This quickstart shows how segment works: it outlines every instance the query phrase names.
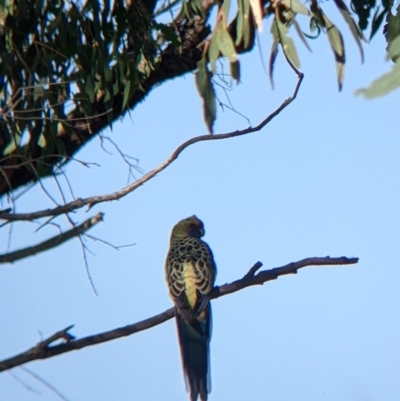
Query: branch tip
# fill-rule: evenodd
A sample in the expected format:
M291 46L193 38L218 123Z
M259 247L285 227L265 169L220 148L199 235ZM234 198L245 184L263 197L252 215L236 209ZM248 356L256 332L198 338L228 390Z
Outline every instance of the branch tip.
M262 262L258 261L253 265L243 278L246 279L254 276L257 271L263 266Z

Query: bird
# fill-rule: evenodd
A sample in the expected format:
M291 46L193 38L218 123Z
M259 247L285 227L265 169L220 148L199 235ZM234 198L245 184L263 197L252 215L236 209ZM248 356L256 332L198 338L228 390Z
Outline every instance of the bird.
M190 392L190 401L197 401L199 396L201 401L206 401L211 390L210 363L210 346L212 318L211 312L210 295L214 287L216 272L216 266L213 254L208 244L201 239L205 235L204 223L194 215L178 222L172 229L170 240L170 245L165 264L165 273L170 296L174 302L175 310L175 317L187 392Z

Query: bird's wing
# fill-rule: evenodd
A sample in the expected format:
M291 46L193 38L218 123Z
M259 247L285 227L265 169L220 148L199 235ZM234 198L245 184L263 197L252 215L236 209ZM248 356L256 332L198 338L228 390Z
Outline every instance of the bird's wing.
M185 319L192 320L202 313L206 308L209 301L209 297L214 285L216 270L212 252L205 242L196 240L196 248L192 255L186 260L179 259L172 251L167 259L166 274L170 293L178 310ZM196 300L189 299L193 296Z

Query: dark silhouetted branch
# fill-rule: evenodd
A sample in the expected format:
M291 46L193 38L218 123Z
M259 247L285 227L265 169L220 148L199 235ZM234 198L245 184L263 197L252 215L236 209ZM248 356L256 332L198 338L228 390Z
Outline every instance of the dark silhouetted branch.
M68 332L72 326L58 332L47 339L39 343L34 347L25 352L0 362L0 371L4 371L34 360L44 359L89 346L98 344L126 336L148 329L164 322L170 319L174 316L174 308L170 308L162 313L152 317L124 327L101 333L75 340L73 336ZM212 299L227 295L232 293L254 285L259 285L269 281L274 280L281 276L289 274L296 274L299 269L308 266L317 265L321 266L334 265L346 265L358 263L358 258L350 258L344 257L332 258L328 257L319 257L309 258L277 268L262 271L256 274L257 270L262 267L262 263L258 262L245 274L243 278L228 284L223 285L214 289L211 295ZM50 343L60 339L64 339L65 343L51 346Z
M69 240L82 234L91 228L99 222L102 221L103 213L98 213L97 215L85 221L81 224L65 232L64 232L36 245L0 255L0 264L5 263L12 263L17 260L22 259L26 257L35 255L39 253L60 245L60 244Z

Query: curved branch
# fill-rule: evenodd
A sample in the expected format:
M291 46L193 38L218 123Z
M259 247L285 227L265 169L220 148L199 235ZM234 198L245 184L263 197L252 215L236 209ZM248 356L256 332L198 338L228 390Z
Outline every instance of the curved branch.
M171 308L159 314L131 325L75 340L73 336L68 332L72 326L60 331L39 343L34 347L25 352L0 362L0 371L4 371L34 360L44 359L89 346L98 344L133 334L150 328L160 324L170 319L174 316L174 308ZM269 281L274 280L281 276L289 274L296 274L299 269L307 266L316 265L346 265L358 263L358 258L350 258L344 257L332 258L328 257L319 257L307 258L297 262L287 264L287 265L269 270L265 270L255 274L262 266L261 262L256 263L243 278L219 287L215 287L211 295L211 299L218 298L254 285L259 285ZM66 342L61 344L52 346L49 344L60 339Z
M0 255L0 264L5 263L12 263L17 260L22 259L26 257L35 255L41 252L48 250L61 244L73 238L82 234L91 228L103 219L103 213L98 213L97 215L88 219L79 225L69 230L33 246L21 249L8 253Z
M182 144L160 165L146 174L140 179L116 192L110 194L99 196L94 196L82 199L77 199L64 205L51 209L42 210L37 212L12 214L13 213L0 213L0 219L11 221L29 220L68 213L79 208L86 206L90 208L99 203L117 200L132 192L154 177L156 175L172 164L185 149L194 144L199 142L226 139L245 135L259 131L263 128L291 103L295 100L301 85L304 75L299 72L298 80L293 93L289 98L285 99L279 107L256 126L244 129L221 134L203 135L192 138Z

